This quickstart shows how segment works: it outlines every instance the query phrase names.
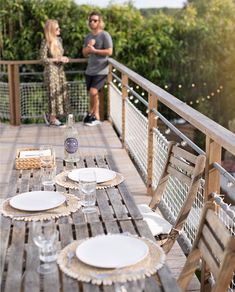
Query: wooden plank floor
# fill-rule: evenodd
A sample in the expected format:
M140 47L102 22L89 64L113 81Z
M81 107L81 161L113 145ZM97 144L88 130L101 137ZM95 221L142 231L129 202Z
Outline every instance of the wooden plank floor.
M1 154L0 161L0 191L1 189L0 197L1 201L9 195L9 187L10 179L14 165L14 160L16 153L16 149L22 147L38 147L44 144L52 144L55 149L57 159L63 159L63 139L65 128L48 127L43 124L36 124L24 125L16 127L5 124L0 124L0 150ZM94 127L85 126L81 123L77 123L76 125L79 135L80 154L83 155L89 154L98 155L108 154L112 156L116 164L118 169L124 176L128 188L132 193L137 203L148 203L150 199L147 195L145 186L141 178L126 151L122 147L119 139L112 126L109 122L105 121L101 125ZM167 256L167 261L176 279L185 261L185 258L177 242L171 251ZM189 287L188 291L199 291L199 282L194 278Z

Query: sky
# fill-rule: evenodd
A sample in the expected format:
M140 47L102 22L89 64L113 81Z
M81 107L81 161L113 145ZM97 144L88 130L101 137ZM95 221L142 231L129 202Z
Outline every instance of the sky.
M185 0L133 0L134 6L137 8L158 8L162 7L175 8L182 8L184 3L187 1ZM114 4L122 4L126 2L126 0L80 0L76 0L74 1L78 4L86 4L98 6L102 7L106 7L107 5L111 3Z

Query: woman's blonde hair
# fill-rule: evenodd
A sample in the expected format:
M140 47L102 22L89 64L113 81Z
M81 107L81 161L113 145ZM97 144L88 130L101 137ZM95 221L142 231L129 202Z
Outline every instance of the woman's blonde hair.
M56 30L58 26L58 21L53 19L48 19L45 24L44 28L44 32L46 40L48 47L49 48L52 55L52 57L58 57L62 56L62 53L61 48L59 45L56 33Z
M92 16L94 15L99 17L99 27L100 29L104 29L105 25L104 20L103 22L103 18L101 14L102 13L100 13L96 11L92 11L89 15L88 20L88 24L89 26L89 21Z

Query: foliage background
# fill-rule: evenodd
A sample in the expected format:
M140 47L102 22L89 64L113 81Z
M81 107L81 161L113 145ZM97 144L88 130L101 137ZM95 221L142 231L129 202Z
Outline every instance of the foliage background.
M74 58L82 57L81 49L84 37L88 32L87 17L90 11L96 9L103 13L106 24L106 28L112 36L114 41L114 58L132 69L219 123L227 127L229 120L235 118L235 100L234 96L235 86L235 2L231 0L189 0L183 9L155 9L139 10L134 7L131 1L122 6L111 5L104 9L83 5L79 6L72 0L0 0L0 55L3 60L19 60L38 59L41 40L43 36L43 26L46 19L53 18L58 19L62 28L62 35L64 47L67 56ZM165 115L173 117L171 113Z

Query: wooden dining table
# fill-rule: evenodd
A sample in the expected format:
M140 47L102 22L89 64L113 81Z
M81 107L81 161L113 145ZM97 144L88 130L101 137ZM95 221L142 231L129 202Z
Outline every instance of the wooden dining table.
M1 243L0 247L1 253L1 291L8 292L24 292L43 291L48 292L52 291L65 292L74 291L115 291L114 285L97 285L76 280L62 272L58 265L56 272L46 275L41 275L37 272L37 268L40 263L38 247L33 242L31 234L32 222L11 219L2 215L1 218ZM82 208L68 216L61 217L56 220L57 228L59 232L59 246L62 249L75 240L79 240L103 234L115 234L127 232L131 234L155 240L141 214L130 191L128 190L124 181L119 185L104 189L97 190L96 212L84 215ZM27 170L13 170L11 189L9 193L9 197L25 192L37 190L43 190L40 180L40 169L31 169ZM145 287L143 291L180 291L176 281L166 263L162 267L156 271L154 275L145 278ZM118 171L114 162L110 156L95 157L87 156L82 158L79 162L72 165L72 167L100 167L107 168ZM57 159L56 163L57 167L57 173L61 172L68 166L63 160ZM61 186L56 185L54 190L76 194L77 190L66 189Z

